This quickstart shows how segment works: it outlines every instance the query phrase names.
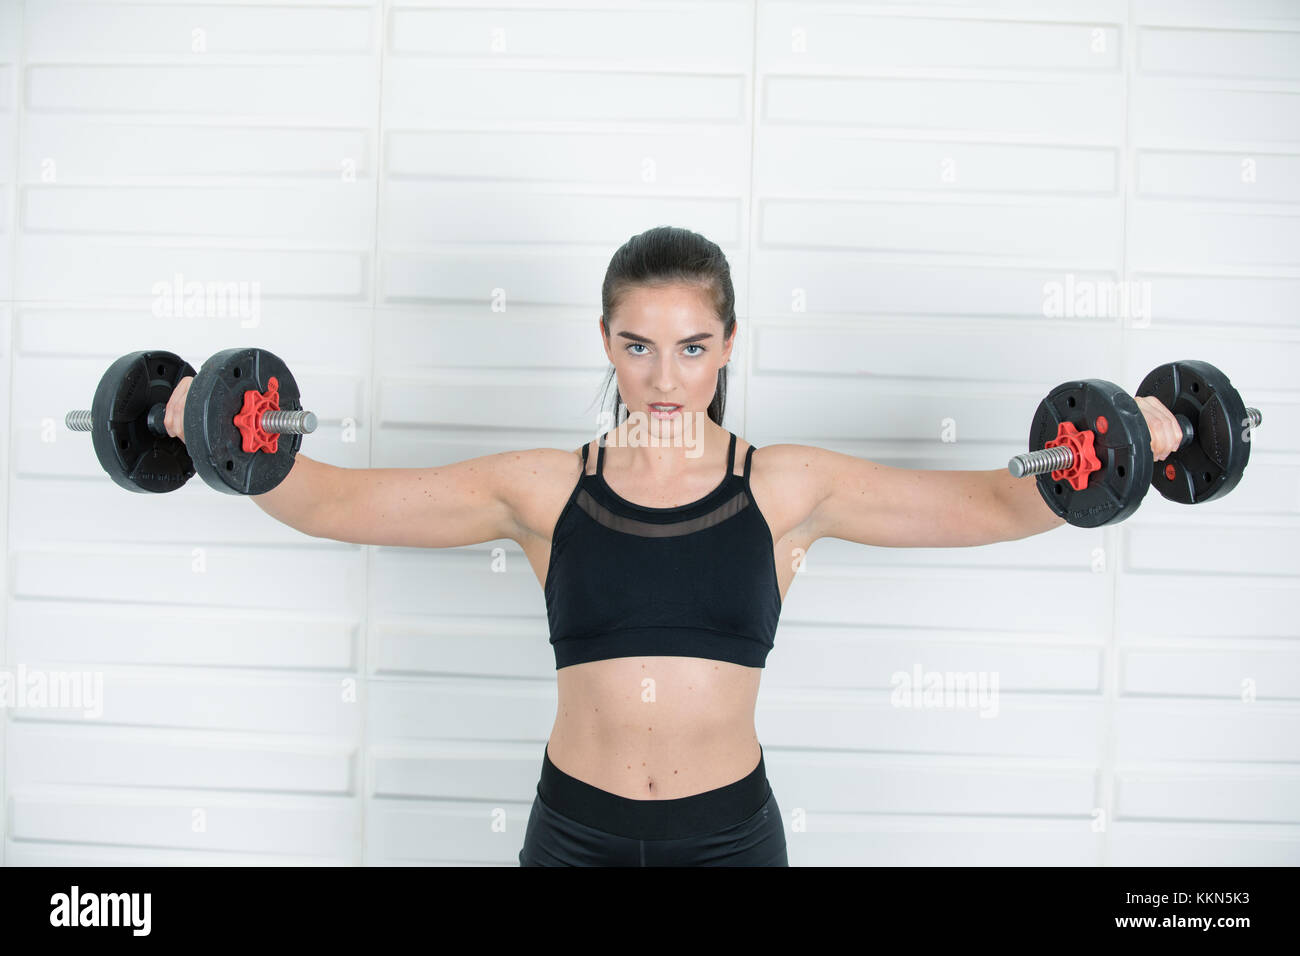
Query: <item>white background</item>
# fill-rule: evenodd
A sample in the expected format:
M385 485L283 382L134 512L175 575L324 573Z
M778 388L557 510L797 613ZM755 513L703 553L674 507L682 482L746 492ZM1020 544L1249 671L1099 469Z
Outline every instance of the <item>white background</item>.
M1064 379L1101 376L1132 389L1155 364L1188 357L1217 363L1264 416L1245 479L1230 499L1189 510L1150 494L1129 523L973 549L894 551L823 539L793 584L763 680L757 719L771 781L788 826L791 864L1300 864L1300 515L1300 337L1300 4L1292 0L1007 0L985 3L595 2L203 4L0 0L0 393L10 397L0 439L6 666L102 672L107 700L99 721L47 709L5 710L2 729L3 863L515 863L556 701L541 587L512 541L441 551L360 547L309 538L194 480L174 495L129 495L101 474L87 437L62 430L64 412L87 405L103 368L127 350L171 348L196 366L217 349L256 344L286 358L321 425L303 452L346 467L427 466L516 447L572 448L596 433L596 396L606 364L595 326L604 267L621 242L655 224L685 225L721 244L733 267L741 329L725 425L756 443L805 442L909 468L996 468L1021 449L1039 398ZM890 707L890 674L923 669L998 673L999 713ZM1067 277L1151 283L1152 320L1043 316L1043 285ZM153 316L154 283L183 280L260 282L260 319Z

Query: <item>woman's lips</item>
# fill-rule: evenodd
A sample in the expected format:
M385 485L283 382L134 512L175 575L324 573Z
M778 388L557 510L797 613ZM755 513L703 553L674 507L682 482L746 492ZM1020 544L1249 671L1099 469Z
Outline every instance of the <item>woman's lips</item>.
M670 410L661 410L654 404L648 404L652 417L658 419L668 419L679 413L681 409L682 405L673 404Z

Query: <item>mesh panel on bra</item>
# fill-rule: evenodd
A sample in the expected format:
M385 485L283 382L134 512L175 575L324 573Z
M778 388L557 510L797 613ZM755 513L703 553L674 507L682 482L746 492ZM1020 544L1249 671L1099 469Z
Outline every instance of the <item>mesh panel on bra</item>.
M735 515L750 504L749 495L741 491L709 512L695 517L667 523L650 523L615 513L599 502L584 489L579 491L575 503L597 522L613 530L643 537L672 537L690 534L715 525Z

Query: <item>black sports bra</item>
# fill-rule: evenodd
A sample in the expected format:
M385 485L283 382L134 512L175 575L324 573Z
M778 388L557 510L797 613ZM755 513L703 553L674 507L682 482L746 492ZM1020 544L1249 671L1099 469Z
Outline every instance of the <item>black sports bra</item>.
M752 497L749 480L753 447L748 448L742 476L734 473L736 435L730 434L726 475L712 493L677 508L651 508L629 502L615 494L603 478L604 439L601 435L595 473L585 473L589 444L582 447L583 471L555 527L544 592L557 669L579 663L630 656L679 656L721 660L761 669L773 644L781 607L771 530Z

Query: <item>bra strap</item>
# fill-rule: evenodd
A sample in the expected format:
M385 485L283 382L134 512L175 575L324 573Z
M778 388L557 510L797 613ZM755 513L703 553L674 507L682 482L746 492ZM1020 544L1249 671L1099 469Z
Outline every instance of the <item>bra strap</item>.
M735 455L735 449L737 444L736 435L730 432L730 436L726 472L729 476L734 473Z
M582 447L581 454L584 474L585 474L588 461L588 452L590 443L584 443Z
M598 446L598 450L596 464L596 470L594 474L598 476L602 474L605 446L605 435L603 434L599 437Z
M745 459L743 473L743 478L747 483L749 480L752 457L756 447L751 444L746 454Z

